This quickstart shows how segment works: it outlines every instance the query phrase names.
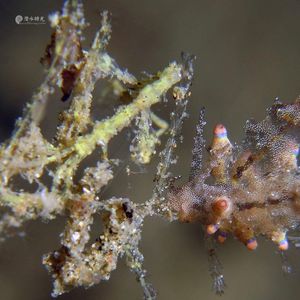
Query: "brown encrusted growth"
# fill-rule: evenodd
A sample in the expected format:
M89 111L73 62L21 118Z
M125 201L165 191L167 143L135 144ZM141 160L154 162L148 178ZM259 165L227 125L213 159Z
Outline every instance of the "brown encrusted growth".
M78 0L66 1L61 12L57 12L49 16L53 31L50 42L41 61L45 67L46 77L24 112L24 116L17 121L16 129L11 138L0 146L0 203L3 212L0 221L0 239L3 240L14 233L25 221L39 218L50 220L61 214L66 215L66 225L61 236L61 243L57 250L44 256L43 262L54 279L54 297L74 287L82 286L89 287L103 280L108 280L112 271L116 268L118 259L124 255L130 270L134 272L143 290L145 299L155 299L156 292L146 280L146 272L143 267L143 256L138 248L144 217L155 215L164 216L169 211L163 193L171 176L167 168L175 162L173 152L176 145L176 137L184 119L192 76L192 57L184 55L182 63L172 62L163 70L145 78L138 80L126 70L122 70L106 50L110 38L111 30L108 12L103 12L101 16L101 25L89 49L82 49L83 30L86 26L82 3ZM109 158L108 149L110 141L126 127L132 128L134 124L138 125L133 130L133 140L129 151L135 161L140 164L147 164L155 154L162 134L168 132L169 126L167 122L152 112L152 106L166 99L169 91L174 97L177 112L171 114L170 138L165 149L161 154L162 162L158 167L157 186L150 200L136 204L130 200L121 198L101 199L101 192L115 176L114 169L119 160ZM99 80L105 80L112 84L112 92L121 98L124 91L131 99L117 108L112 116L99 120L93 120L90 113L95 86ZM48 99L55 89L63 91L62 101L68 100L70 106L60 113L60 122L54 138L50 141L46 140L41 132L40 125ZM104 230L95 242L90 245L90 228L95 218L101 218ZM100 148L99 161L91 167L84 166L83 160ZM15 183L20 177L31 185L27 190L17 190ZM75 180L79 165L83 167L83 176ZM52 178L52 182L46 181L47 175Z
M54 55L55 51L56 36L56 32L53 32L51 35L51 39L49 44L46 47L44 55L40 59L41 64L42 64L47 68L49 68L53 60Z
M0 170L4 184L7 184L11 177L17 174L21 174L31 183L39 178L43 173L44 166L51 157L55 154L55 150L53 146L44 139L41 133L40 128L33 123L31 123L28 128L24 135L20 138L17 145L11 145L11 147L4 148L0 149L0 155L4 158L0 162Z
M128 199L112 199L101 204L103 225L104 225L104 231L94 243L89 247L82 247L86 244L87 240L82 241L82 229L81 223L89 226L84 220L76 219L74 214L69 227L72 227L72 231L64 235L62 240L63 246L58 250L45 256L43 262L51 273L55 281L54 286L53 296L56 296L75 286L83 286L88 287L100 282L102 280L108 280L112 271L116 268L118 258L124 254L128 255L129 251L138 251L137 248L140 238L140 232L143 220L138 213L135 213L135 204L131 203ZM79 207L72 210L77 211L77 217L83 216L79 212L83 209L87 209L87 203L81 204L78 203ZM131 214L129 219L123 207L130 208ZM74 232L74 226L76 229L75 221L78 227ZM136 267L140 270L140 266L133 267L134 271Z
M66 68L62 71L62 93L63 91L62 101L67 101L69 98L75 85L75 82L78 77L80 74L80 68L79 68L75 65L73 64Z

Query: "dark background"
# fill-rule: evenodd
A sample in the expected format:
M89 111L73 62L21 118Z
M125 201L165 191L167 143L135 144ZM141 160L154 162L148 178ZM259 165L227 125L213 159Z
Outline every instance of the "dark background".
M241 141L243 134L243 126L248 118L253 117L260 121L264 116L266 109L278 95L285 102L293 101L299 93L300 13L300 0L294 0L188 0L182 1L160 0L111 0L85 1L86 16L91 25L87 30L86 44L89 44L99 24L99 12L107 8L112 14L113 35L108 50L122 68L127 68L137 76L143 69L153 73L164 68L171 60L179 60L182 49L197 55L192 100L189 107L190 117L185 124L183 134L185 138L179 150L180 157L176 172L186 178L188 174L193 134L198 111L201 106L206 106L207 120L206 135L209 139L211 129L216 122L222 122L227 126L232 141ZM51 31L47 20L46 25L17 25L14 20L16 15L43 16L47 19L48 13L60 8L62 1L6 1L0 0L0 140L3 141L10 136L16 118L21 115L23 106L31 97L33 91L42 82L44 74L39 60L49 39ZM212 292L202 231L199 224L172 224L156 218L146 220L141 245L149 278L159 293L158 299L218 299ZM258 251L249 252L243 245L232 239L219 249L228 288L222 299L292 300L300 298L300 251L291 247L288 253L294 272L287 277L281 270L281 262L274 245L260 238ZM49 299L52 287L51 280L41 263L41 255L59 247L59 234L65 225L62 217L47 224L38 221L25 225L26 236L8 239L0 248L0 299L11 300L17 299L30 300ZM88 290L77 289L59 298L64 299L142 299L141 290L121 259L117 271L113 272L109 282L104 282ZM145 173L129 181L120 171L117 187L112 184L105 196L120 195L128 196L137 201L144 201L151 195L155 164ZM51 137L57 123L57 106L61 106L58 93L49 104L48 111L43 127L46 136ZM93 238L100 232L98 219L93 229ZM113 155L118 143L114 142L111 151Z

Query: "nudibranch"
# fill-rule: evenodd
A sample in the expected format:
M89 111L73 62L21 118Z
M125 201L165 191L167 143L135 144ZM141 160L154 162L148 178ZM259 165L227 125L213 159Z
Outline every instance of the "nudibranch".
M187 183L180 187L171 187L167 195L168 202L172 210L176 212L181 222L198 222L205 226L207 235L214 235L219 243L224 243L228 235L232 235L244 244L250 250L254 250L258 247L257 236L262 235L274 242L280 251L288 250L287 231L297 229L300 223L300 175L298 163L300 136L300 99L291 104L286 104L276 101L271 108L267 110L267 116L262 122L248 121L245 128L245 138L241 145L234 145L230 142L226 128L221 124L214 126L212 144L208 149L209 157L206 162L202 162L202 153L197 149L192 151L199 157L193 157L193 166L198 165L199 169L190 179ZM204 148L204 143L199 143L204 137L195 137L195 146ZM197 134L203 134L204 119L197 127Z

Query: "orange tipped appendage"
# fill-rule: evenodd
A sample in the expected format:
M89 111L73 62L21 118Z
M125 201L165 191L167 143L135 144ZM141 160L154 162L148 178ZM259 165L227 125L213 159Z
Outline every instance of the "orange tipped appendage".
M272 237L271 236L272 241L276 243L278 245L278 249L281 251L285 251L288 250L289 245L286 237L286 233L284 232L279 231L277 232L273 232Z
M207 225L206 230L207 234L211 235L215 233L219 228L220 227L216 224L209 224L211 225Z
M211 173L215 178L217 182L224 183L226 182L227 174L226 176L227 170L226 172L228 162L232 159L232 145L229 140L227 136L227 131L224 125L219 124L214 127L213 134L214 134L212 143L210 149L211 162L212 162L214 166L212 169Z
M228 138L227 134L227 130L224 125L220 124L217 124L214 129L213 132L214 138L213 136L212 147L211 145L212 150L221 148L227 145L231 144Z
M231 202L229 198L225 196L220 196L222 197L217 197L214 201L212 205L212 210L215 216L217 217L221 217L225 215L229 210L231 206Z
M226 138L227 136L227 131L224 125L220 124L217 124L214 129L213 132L215 137L218 138Z
M247 249L252 251L255 250L257 248L258 244L256 238L253 238L249 239L246 243L246 247L249 248Z
M232 203L231 205L231 200L226 196L220 196L215 198L211 205L209 213L210 213L210 222L212 222L212 224L207 225L206 230L208 234L213 234L220 228L222 219L226 218L229 214L231 211Z
M278 245L278 249L282 251L284 251L288 250L289 245L287 239L280 241L280 243Z
M254 231L250 227L245 224L241 223L238 221L237 220L235 224L234 224L236 227L234 233L234 234L248 249L249 250L254 250L256 249L258 245L257 240L256 240Z

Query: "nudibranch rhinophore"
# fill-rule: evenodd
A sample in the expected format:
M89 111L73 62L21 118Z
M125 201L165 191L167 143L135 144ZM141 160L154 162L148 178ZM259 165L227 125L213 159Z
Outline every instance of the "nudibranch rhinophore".
M205 226L207 234L216 236L217 241L223 244L230 233L240 241L251 251L257 248L257 236L262 235L274 242L280 251L288 249L287 231L296 229L300 223L300 175L298 163L300 136L300 98L291 104L284 104L276 100L272 107L267 110L267 116L262 122L247 121L245 131L245 138L241 145L234 145L230 142L225 126L221 124L216 125L213 131L213 139L209 150L209 159L205 162L198 162L199 170L187 183L180 187L171 187L167 197L170 206L178 215L178 219L183 222L199 222ZM193 154L202 152L193 150Z

